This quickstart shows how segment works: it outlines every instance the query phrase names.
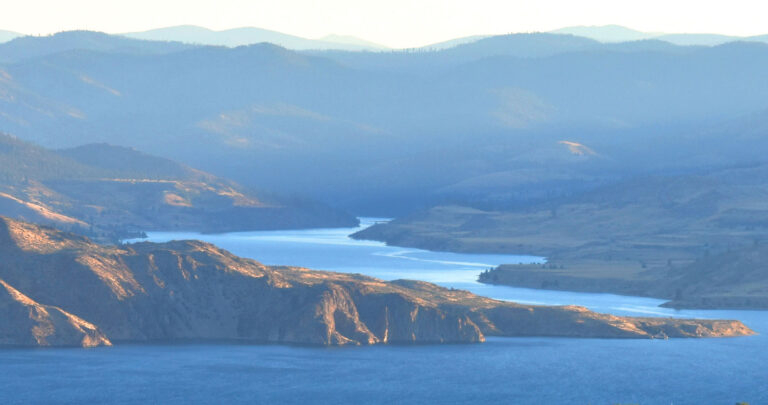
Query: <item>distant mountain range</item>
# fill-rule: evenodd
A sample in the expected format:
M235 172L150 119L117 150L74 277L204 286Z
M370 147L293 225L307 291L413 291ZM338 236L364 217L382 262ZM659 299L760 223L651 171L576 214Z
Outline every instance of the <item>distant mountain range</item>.
M317 39L310 39L255 27L247 27L218 31L191 25L184 25L116 35L111 37L123 37L127 39L153 41L166 43L165 45L155 44L145 44L140 47L147 51L164 47L168 49L172 47L181 48L181 44L192 45L206 45L234 47L266 42L274 44L291 50L325 50L330 49L350 51L379 51L391 49L386 46L351 36L339 35L330 35ZM0 44L19 38L23 41L16 45L21 48L28 47L41 38L56 38L61 45L72 40L83 31L68 31L46 36L29 36L14 32L0 30ZM117 44L128 50L136 51L137 43L126 40L121 44ZM99 39L91 45L90 49L107 50L99 46ZM168 44L173 41L180 44Z
M146 40L165 41L175 41L189 44L227 46L232 47L267 42L292 50L309 50L332 49L355 51L369 50L384 50L389 48L385 46L350 36L331 35L318 39L309 39L265 29L253 27L247 27L216 31L202 27L190 25L184 25L157 29L146 31L122 34L127 37Z
M690 170L743 161L760 161L767 138L753 131L766 126L768 103L768 44L735 42L714 47L677 46L657 39L614 44L563 34L517 34L489 37L443 50L374 52L324 51L296 52L267 43L233 48L141 40L90 32L74 32L45 37L20 38L0 46L0 129L48 147L65 148L100 142L129 146L194 166L245 185L280 193L307 195L360 214L394 216L442 201L496 203L541 198L595 185L638 172L657 170ZM585 145L596 154L573 155L562 141ZM748 142L733 143L735 130L741 138L752 131Z
M550 32L560 34L569 34L594 39L603 42L623 42L653 39L659 40L682 46L698 45L703 46L714 46L736 41L745 41L764 42L768 43L768 35L751 36L745 37L723 35L719 34L697 33L672 33L644 32L617 25L607 25L603 26L575 26L558 29Z
M195 46L169 41L148 41L140 40L90 31L68 31L49 36L24 36L15 38L8 42L0 44L0 63L13 63L27 59L55 54L63 52L74 51L102 52L141 55L169 53L193 48Z
M257 27L244 27L216 31L196 25L181 25L120 34L125 37L137 39L157 41L171 41L197 45L208 45L233 47L268 42L288 49L301 51L309 50L378 51L393 50L387 46L349 35L328 35L321 38L311 39ZM768 34L746 37L704 33L679 33L645 32L617 25L606 25L602 26L572 26L550 31L548 33L573 35L588 38L607 43L627 42L654 39L685 46L692 45L713 46L736 41L768 42ZM413 49L418 50L441 50L476 41L496 35L475 35L447 40ZM0 30L0 43L6 42L26 35L10 31Z
M248 27L218 31L196 26L188 25L163 28L141 32L122 34L129 37L140 39L172 41L205 45L239 46L262 42L269 42L293 50L317 50L328 49L354 51L378 51L391 49L385 46L350 36L331 35L318 39L309 39L260 28ZM561 28L550 32L556 34L568 34L588 38L607 43L625 42L655 39L683 46L697 45L704 46L714 46L736 41L768 42L768 35L744 37L705 33L676 33L644 32L617 25L607 25L603 26L577 26ZM417 48L423 50L441 50L468 43L474 42L494 35L476 35L457 38Z
M551 31L551 33L560 34L569 34L593 39L602 42L624 42L644 40L652 38L656 36L663 35L663 33L651 33L643 32L617 25L607 25L603 26L577 26L567 27Z

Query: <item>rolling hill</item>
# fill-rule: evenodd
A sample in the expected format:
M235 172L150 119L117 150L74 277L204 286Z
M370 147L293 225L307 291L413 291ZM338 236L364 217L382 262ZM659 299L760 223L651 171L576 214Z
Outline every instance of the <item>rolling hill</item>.
M645 176L596 187L564 197L543 199L526 205L491 208L451 205L436 206L422 212L371 227L355 234L355 238L384 241L392 245L451 251L538 254L549 258L546 266L524 266L506 265L481 276L482 281L515 286L650 296L674 300L670 305L696 307L742 307L763 308L768 306L768 274L759 260L768 236L768 165L762 164L714 170L704 174L692 174Z
M338 226L354 226L357 222L355 218L316 203L251 191L235 183L169 160L148 155L129 148L99 144L58 151L48 150L2 134L0 143L0 214L88 234L99 239L112 241L144 231L180 229L202 231L221 231Z
M141 55L146 54L160 54L181 51L189 48L191 46L175 42L149 41L142 41L91 31L66 31L47 36L18 36L7 42L0 44L0 63L12 63L38 57L70 51L81 51L110 52Z

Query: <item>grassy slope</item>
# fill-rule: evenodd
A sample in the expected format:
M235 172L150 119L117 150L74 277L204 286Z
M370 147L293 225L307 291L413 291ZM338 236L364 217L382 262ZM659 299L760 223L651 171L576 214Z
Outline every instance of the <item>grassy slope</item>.
M536 287L658 296L673 299L680 288L691 295L708 293L706 289L688 290L676 281L685 271L687 284L715 285L714 279L696 270L706 258L750 247L768 238L768 187L763 183L768 165L715 171L705 175L666 177L649 177L620 183L559 201L517 209L491 211L455 206L434 207L421 214L380 225L358 233L354 237L382 240L391 244L452 251L539 254L549 258L552 269L506 266L487 277L483 281ZM721 266L712 270L733 276L717 282L721 287L718 294L768 297L765 287L747 289L731 279L744 272L740 266ZM760 286L768 286L768 277L759 277L753 282ZM749 305L761 306L759 299ZM747 306L734 300L734 306Z

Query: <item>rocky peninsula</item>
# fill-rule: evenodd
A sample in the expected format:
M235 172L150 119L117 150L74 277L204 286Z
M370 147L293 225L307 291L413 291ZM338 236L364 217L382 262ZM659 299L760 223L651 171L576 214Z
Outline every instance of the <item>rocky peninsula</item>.
M0 346L93 346L135 342L175 342L202 341L328 345L344 345L482 342L486 336L546 336L612 338L705 337L746 336L754 333L740 321L621 317L592 312L583 307L523 305L480 297L465 291L448 289L424 282L401 280L388 282L361 275L315 271L302 268L269 266L233 255L210 244L196 241L178 241L160 244L146 243L118 246L99 245L84 237L45 227L0 217L0 303L4 316L0 324Z

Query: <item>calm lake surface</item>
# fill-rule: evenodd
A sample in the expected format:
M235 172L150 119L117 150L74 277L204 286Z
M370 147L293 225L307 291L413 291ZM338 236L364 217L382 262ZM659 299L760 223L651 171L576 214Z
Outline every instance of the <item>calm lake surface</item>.
M539 338L491 338L484 344L430 346L385 346L326 348L271 345L133 345L91 349L13 349L0 351L0 403L147 403L170 404L203 403L432 403L587 404L733 404L739 401L768 405L768 311L677 311L658 307L660 300L624 296L546 291L482 285L474 281L481 270L503 263L538 262L544 259L530 256L452 254L385 246L381 243L351 240L346 236L358 229L255 232L211 235L188 233L151 233L149 240L201 239L267 264L290 264L318 269L367 274L387 280L405 278L425 280L495 298L541 304L579 304L597 311L625 315L740 319L761 335L751 337L716 339L630 340ZM373 219L364 219L363 226L371 225Z

